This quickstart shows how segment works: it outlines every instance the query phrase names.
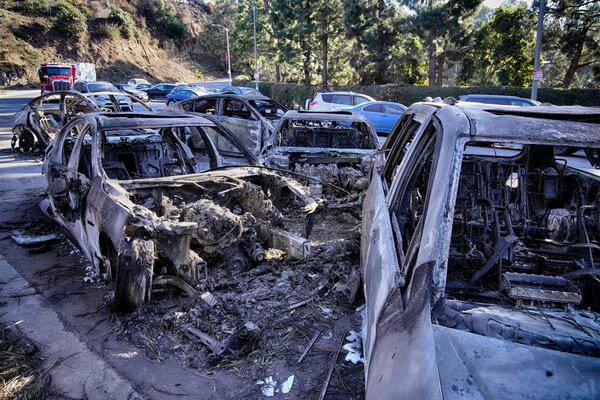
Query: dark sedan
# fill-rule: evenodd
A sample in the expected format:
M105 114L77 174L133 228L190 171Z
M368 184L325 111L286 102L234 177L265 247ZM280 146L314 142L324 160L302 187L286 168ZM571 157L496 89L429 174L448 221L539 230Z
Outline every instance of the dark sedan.
M166 99L164 98L178 85L165 83L161 83L146 89L141 89L147 93L150 99Z

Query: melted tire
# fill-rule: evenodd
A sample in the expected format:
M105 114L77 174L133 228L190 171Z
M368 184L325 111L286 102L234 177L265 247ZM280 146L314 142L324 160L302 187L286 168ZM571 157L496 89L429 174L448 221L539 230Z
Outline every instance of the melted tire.
M154 242L137 238L132 240L130 254L119 255L118 265L116 273L116 281L114 305L116 310L123 311L131 311L137 308L150 299L154 261Z

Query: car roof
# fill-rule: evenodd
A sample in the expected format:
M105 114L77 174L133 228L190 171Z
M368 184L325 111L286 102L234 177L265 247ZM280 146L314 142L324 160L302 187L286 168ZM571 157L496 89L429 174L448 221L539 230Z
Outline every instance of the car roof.
M129 112L125 113L105 112L85 114L85 119L95 119L99 130L125 129L140 128L147 128L151 129L155 128L172 127L199 126L217 126L212 120L202 116L177 112Z
M320 121L327 120L340 121L369 122L362 114L352 111L319 112L294 110L289 110L284 114L283 119L291 120L295 119L302 120L313 120Z
M224 93L208 93L198 97L210 97L231 98L251 100L271 100L270 98L264 95L249 94L245 95L244 94Z
M456 118L458 114L464 115L468 120L468 126L464 126L462 135L470 136L472 140L481 141L535 143L545 143L569 146L586 147L598 147L600 132L600 107L561 106L516 107L479 103L458 102L453 105L440 102L424 102L415 104L408 108L427 112L424 108L434 106L429 113L435 113L442 121Z
M530 102L534 102L534 100L526 98L515 96L507 95L485 94L466 94L460 96L459 99L470 98L493 98L506 99L521 100Z
M316 94L322 94L320 95L327 94L342 94L357 95L372 98L371 96L365 94L349 91L329 91L325 92L319 92Z
M362 103L355 106L353 107L362 107L374 104L387 104L400 106L404 108L408 108L404 104L396 102L384 101L367 101L369 102Z

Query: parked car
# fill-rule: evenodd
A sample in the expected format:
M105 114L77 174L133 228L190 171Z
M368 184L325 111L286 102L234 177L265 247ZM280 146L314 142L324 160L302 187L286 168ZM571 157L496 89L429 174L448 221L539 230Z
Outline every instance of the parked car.
M369 120L378 134L383 135L389 134L406 109L407 107L399 103L379 101L363 103L347 110L362 114Z
M90 93L109 92L116 93L121 91L116 86L110 82L104 81L89 82L81 81L76 81L72 90L82 93ZM133 103L130 96L117 96L117 99L120 105L121 111L133 111ZM102 108L108 109L112 107L112 102L109 96L99 94L93 97L93 99Z
M175 113L116 114L94 113L73 118L63 129L47 152L42 172L48 183L47 197L40 207L63 228L93 265L98 275L115 281L114 306L121 310L132 310L149 299L153 280L183 288L198 285L209 267L229 268L230 274L264 261L266 238L275 237L273 247L285 251L292 244L302 243L308 249L307 240L280 228L275 231L271 227L281 222L282 215L269 199L278 200L285 206L313 212L317 205L306 189L296 182L260 167L258 159L246 149L228 129L209 116L202 117ZM226 141L240 153L248 166L224 168L226 157L216 149L216 141ZM274 187L281 189L288 201L269 191ZM279 232L283 232L289 243L278 239Z
M167 96L167 100L166 105L168 106L173 103L174 103L194 97L202 96L209 93L205 89L197 87L185 86L178 86L170 92Z
M538 106L541 104L540 102L530 99L513 96L499 95L477 94L468 94L466 95L461 95L459 98L460 101L472 102L490 104L504 105L525 107Z
M536 107L540 105L540 102L530 99L512 96L494 95L490 95L470 94L466 95L460 96L460 101L474 102L477 103L492 104L525 107ZM555 146L554 148L557 155L565 156L573 154L579 150L578 148L566 146Z
M152 85L148 83L142 83L137 85L136 86L135 84L134 89L144 91L142 90L148 89L152 87Z
M306 110L315 111L338 111L368 102L373 102L376 100L369 96L352 92L328 92L326 93L317 93L312 101L307 101L305 106Z
M151 87L142 89L144 91L147 93L150 99L166 99L166 97L173 89L177 87L177 85L173 84L164 83L160 83Z
M327 197L350 206L360 205L362 191L367 187L372 162L379 148L379 141L376 133L366 118L361 114L350 112L328 112L324 113L292 110L286 113L267 142L260 159L267 165L296 172L307 178L302 183L318 185L316 194L323 194Z
M152 85L146 79L140 78L133 78L135 79L130 79L127 83L127 85L134 87L136 87L139 85L143 84L148 85L149 88Z
M125 92L141 99L142 101L147 102L149 101L149 97L147 93L141 90L138 90L131 86L126 84L114 84L118 90Z
M248 96L263 96L263 94L259 91L253 88L240 86L227 86L223 88L218 92L225 94L234 94Z
M22 153L39 152L43 151L60 131L70 120L78 115L102 111L125 111L130 110L130 103L136 108L148 111L152 111L151 107L137 98L125 93L119 92L81 93L70 91L48 93L34 99L16 113L12 131L13 135L11 143L13 151ZM129 98L129 102L122 102L123 97ZM101 101L95 97L101 96Z
M600 254L594 249L600 246L600 196L600 176L588 163L569 163L554 157L553 146L600 147L600 110L581 107L531 107L525 116L520 108L495 106L473 107L463 103L452 104L436 103L417 103L407 109L382 148L384 156L375 166L363 206L361 257L366 305L364 346L366 399L537 399L560 398L597 399L600 393L600 286L596 277ZM483 142L492 146L474 146Z
M179 111L185 111L204 114L214 115L218 121L232 131L255 155L259 155L267 140L274 130L277 123L288 109L265 96L225 94L210 94L187 100L172 105L166 110Z

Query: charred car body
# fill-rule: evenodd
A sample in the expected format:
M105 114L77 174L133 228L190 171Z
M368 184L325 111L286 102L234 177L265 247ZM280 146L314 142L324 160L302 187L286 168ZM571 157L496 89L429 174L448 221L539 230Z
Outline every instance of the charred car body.
M337 197L342 193L358 199L357 194L367 187L371 162L379 147L379 143L376 133L366 118L358 113L348 112L322 112L288 111L267 143L261 158L267 165L293 171L304 176L317 178L306 183L313 183L313 190L317 193L333 194Z
M275 204L296 204L300 214L311 214L318 205L301 184L262 168L256 157L249 152L228 129L210 118L171 113L95 113L73 118L48 148L43 171L48 182L48 195L41 208L60 224L93 264L97 272L116 281L115 306L121 309L133 309L149 299L153 277L178 283L179 287L195 286L204 283L208 265L223 265L233 274L265 259L265 246L280 248L292 256L303 258L311 252L310 241L282 230L282 216ZM215 140L230 142L249 166L228 168L228 158L218 152ZM193 152L184 142L195 143Z
M79 93L70 91L47 93L30 102L15 115L15 121L13 127L13 137L11 143L13 151L24 153L29 153L33 151L43 151L51 141L71 119L78 115L102 111L119 112L133 111L135 107L143 110L152 111L151 107L134 96L118 92Z
M288 109L265 96L259 95L213 94L197 97L176 103L165 110L184 111L212 115L223 125L235 133L245 146L258 156L268 139L273 133L278 122Z
M600 261L600 175L583 158L555 156L554 146L597 148L600 131L600 110L577 107L536 107L525 115L511 107L476 105L448 105L441 103L417 103L409 108L384 146L385 161L376 166L364 203L361 254L367 312L364 341L367 399L454 399L530 399L563 398L591 399L600 397L600 289L597 265ZM490 147L473 146L478 143L494 144Z

